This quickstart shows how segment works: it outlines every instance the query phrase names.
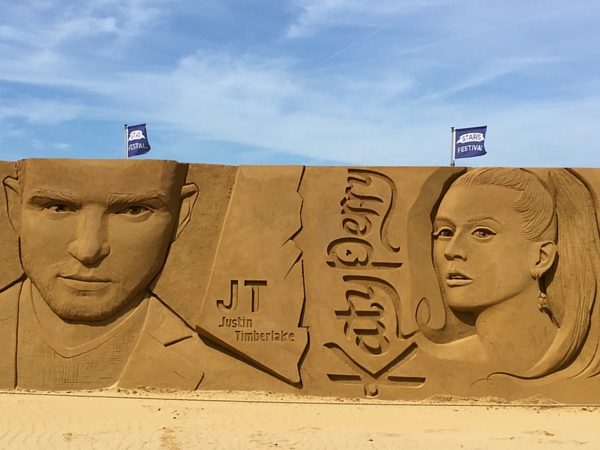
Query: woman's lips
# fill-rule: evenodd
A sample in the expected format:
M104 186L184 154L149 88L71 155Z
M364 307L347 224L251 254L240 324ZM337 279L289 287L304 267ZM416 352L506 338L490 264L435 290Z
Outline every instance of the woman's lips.
M446 277L446 284L450 287L456 287L465 286L471 284L474 280L470 278L464 274L457 271L450 270Z
M95 277L87 277L74 275L72 276L59 276L58 278L64 282L67 286L75 290L82 291L97 291L105 288L110 284L110 280L102 279Z

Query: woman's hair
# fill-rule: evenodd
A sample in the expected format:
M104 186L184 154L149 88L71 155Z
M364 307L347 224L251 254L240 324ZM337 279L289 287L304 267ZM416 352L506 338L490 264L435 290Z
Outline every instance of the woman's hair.
M524 217L524 231L527 239L534 241L552 240L557 245L557 256L552 267L540 279L540 290L548 296L545 309L559 329L547 353L527 373L512 375L530 379L537 379L568 368L570 377L584 374L592 376L598 373L600 365L597 349L599 339L596 301L596 293L599 289L600 259L600 240L594 200L588 185L574 173L566 169L550 169L548 185L528 170L512 168L484 168L471 171L456 180L451 187L488 185L504 187L518 191L520 194L513 207ZM589 338L593 334L594 340Z
M487 185L504 187L518 191L519 195L514 204L515 210L524 217L524 231L526 238L533 241L544 240L556 240L556 230L555 209L553 197L539 179L530 172L522 169L496 168L484 168L471 171L460 177L453 183L452 187L486 186Z

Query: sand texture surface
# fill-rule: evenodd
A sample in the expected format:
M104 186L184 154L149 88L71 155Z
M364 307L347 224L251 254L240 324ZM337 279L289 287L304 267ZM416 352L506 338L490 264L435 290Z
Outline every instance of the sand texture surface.
M272 449L503 449L543 449L600 448L600 408L582 405L565 407L543 400L528 405L476 402L437 403L433 401L421 403L403 403L306 398L269 394L208 392L185 395L161 392L120 392L108 390L99 392L63 393L0 392L0 449Z

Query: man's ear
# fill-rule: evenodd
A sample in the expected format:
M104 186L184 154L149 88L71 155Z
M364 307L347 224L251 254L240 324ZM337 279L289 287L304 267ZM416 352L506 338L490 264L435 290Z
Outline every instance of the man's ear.
M11 225L16 234L20 236L21 210L21 191L19 181L12 177L6 177L3 181L7 205L7 210Z
M532 274L535 278L539 278L551 268L556 258L556 244L551 241L540 242L539 253L539 257L534 269L533 268Z
M191 219L191 214L195 204L198 194L198 186L194 183L184 184L181 190L181 204L177 228L173 237L173 241L178 238Z

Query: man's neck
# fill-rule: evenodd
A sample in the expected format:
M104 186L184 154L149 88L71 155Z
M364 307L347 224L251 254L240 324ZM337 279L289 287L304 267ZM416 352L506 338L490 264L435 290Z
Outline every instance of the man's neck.
M76 349L80 347L94 347L104 342L121 329L129 319L143 313L147 308L147 300L151 294L146 290L141 293L122 309L109 318L99 321L71 321L63 319L54 313L33 283L29 282L31 289L31 300L35 315L33 319L37 321L47 343L53 347L61 347L67 349Z

